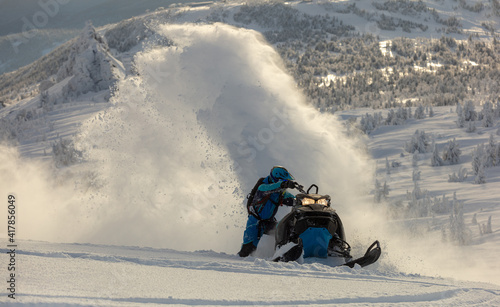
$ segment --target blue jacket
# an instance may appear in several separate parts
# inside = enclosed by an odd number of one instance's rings
[[[293,200],[294,196],[281,187],[282,179],[275,183],[273,183],[269,175],[263,181],[263,182],[257,189],[252,207],[253,212],[261,218],[259,219],[268,219],[273,218],[277,211],[280,204],[280,198],[282,195],[282,202],[286,200],[290,201]],[[259,203],[262,199],[268,197],[270,198],[264,203]]]

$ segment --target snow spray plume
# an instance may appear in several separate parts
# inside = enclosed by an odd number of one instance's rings
[[[44,165],[22,162],[17,158],[5,157],[21,166],[19,173],[30,180],[23,191],[21,178],[16,185],[7,185],[20,195],[32,195],[37,199],[25,207],[31,213],[22,218],[34,231],[25,229],[24,238],[53,241],[82,242],[162,247],[188,250],[209,249],[234,253],[239,249],[246,219],[245,196],[259,177],[267,175],[272,166],[278,164],[286,166],[302,185],[319,184],[320,192],[331,194],[337,209],[343,218],[349,234],[357,233],[363,244],[367,243],[359,214],[367,204],[364,198],[373,176],[369,162],[356,150],[356,144],[341,133],[342,127],[332,114],[322,114],[306,104],[292,77],[287,74],[278,54],[257,32],[217,24],[213,25],[176,25],[159,27],[156,32],[175,42],[173,46],[156,48],[139,53],[134,60],[137,74],[119,82],[110,107],[82,125],[80,133],[74,141],[76,148],[85,153],[86,162],[63,172],[70,177],[53,181],[54,171]]]
[[[302,184],[317,183],[324,193],[332,193],[346,213],[356,204],[371,177],[363,175],[369,167],[366,160],[357,153],[352,142],[342,135],[339,124],[332,115],[322,114],[306,105],[292,78],[286,73],[277,53],[257,32],[216,24],[203,26],[187,25],[160,26],[156,32],[174,42],[173,46],[156,48],[137,55],[134,62],[139,76],[129,78],[118,84],[113,107],[85,125],[79,142],[105,182],[98,197],[92,201],[99,203],[99,222],[92,227],[94,234],[88,240],[125,244],[142,244],[180,249],[210,249],[234,252],[240,247],[245,219],[244,197],[259,177],[267,175],[271,167],[276,164],[285,165]]]
[[[12,193],[16,198],[15,226],[17,239],[47,240],[54,241],[73,241],[80,237],[82,230],[76,222],[84,219],[87,213],[84,207],[79,206],[78,192],[75,194],[76,190],[80,190],[78,183],[79,179],[75,180],[71,173],[58,174],[56,169],[48,162],[22,158],[16,148],[0,143],[0,185],[2,189],[2,196],[7,201],[7,195]],[[0,236],[6,237],[7,226],[5,225],[7,220],[7,210],[1,210],[1,229]]]

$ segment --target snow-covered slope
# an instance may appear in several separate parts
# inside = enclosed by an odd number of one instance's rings
[[[358,132],[360,117],[375,110],[361,109],[332,113],[320,112],[309,104],[274,47],[259,32],[220,23],[199,23],[204,19],[229,19],[219,5],[148,14],[148,28],[137,18],[101,30],[119,49],[109,50],[93,42],[67,58],[68,73],[43,84],[45,94],[29,97],[0,110],[1,137],[0,160],[0,186],[6,187],[5,203],[10,192],[16,196],[16,302],[28,305],[133,305],[150,304],[225,305],[369,305],[499,305],[499,266],[495,258],[499,251],[498,167],[487,168],[485,184],[475,184],[473,175],[461,182],[448,182],[448,177],[460,167],[471,168],[472,153],[478,143],[487,142],[491,134],[498,145],[498,116],[490,128],[475,120],[478,129],[472,133],[457,127],[456,107],[435,107],[431,118],[427,109],[424,119],[409,118],[397,125],[378,125],[367,136]],[[307,260],[305,264],[277,264],[266,261],[269,246],[261,245],[255,258],[240,259],[234,255],[240,247],[245,219],[244,198],[258,177],[265,175],[274,164],[284,164],[303,185],[318,184],[321,192],[330,194],[344,225],[355,256],[363,253],[368,243],[379,238],[384,252],[378,263],[364,269],[333,268],[319,260]],[[415,156],[403,150],[417,129],[427,132],[440,150],[455,137],[463,151],[459,164],[431,167],[432,150]],[[99,84],[99,78],[116,69],[113,90],[84,89],[83,84]],[[457,222],[462,215],[468,244],[460,246],[450,219]],[[70,100],[46,102],[55,97],[63,97],[71,81],[78,79],[86,82],[71,83],[76,95]],[[322,3],[293,3],[310,14],[324,7]],[[0,236],[7,239],[7,209],[0,211]],[[491,215],[493,221],[491,234],[479,230]],[[0,252],[8,258],[8,240],[1,240]],[[389,187],[383,194],[374,184],[375,179]],[[0,302],[13,302],[2,289]],[[442,211],[430,210],[431,205],[446,205]],[[381,202],[373,202],[377,193],[387,198]],[[235,3],[222,6],[231,14]],[[444,193],[450,201],[437,201]],[[417,193],[415,183],[425,192]]]
[[[241,261],[237,256],[209,251],[183,252],[172,250],[135,247],[82,244],[51,244],[42,242],[22,241],[22,250],[17,256],[19,260],[20,292],[18,299],[20,306],[141,306],[180,305],[223,306],[296,306],[300,305],[357,306],[375,305],[382,306],[498,306],[500,299],[499,287],[489,284],[428,277],[375,270],[333,268],[320,264],[275,263],[252,257]]]

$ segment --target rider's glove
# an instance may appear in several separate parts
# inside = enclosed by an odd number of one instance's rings
[[[293,181],[286,180],[281,183],[281,188],[287,189],[289,189],[287,188],[294,189],[296,185],[297,184]]]

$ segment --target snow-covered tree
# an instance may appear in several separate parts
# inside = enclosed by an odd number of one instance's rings
[[[387,125],[401,125],[405,124],[406,120],[409,118],[407,110],[401,107],[399,107],[395,112],[394,109],[390,109],[387,116],[386,121],[385,121]]]
[[[497,151],[497,146],[494,140],[494,135],[490,134],[489,142],[486,146],[485,151],[485,157],[484,166],[487,167],[492,167],[497,165],[498,163],[498,159],[499,159]]]
[[[489,102],[487,102],[483,104],[483,108],[481,112],[482,114],[482,123],[483,127],[491,127],[494,125],[494,121],[495,113],[494,115],[493,105]]]
[[[411,217],[425,217],[430,215],[431,209],[431,200],[428,194],[428,191],[420,188],[419,184],[415,180],[414,184],[414,188],[412,192],[407,192],[407,199],[409,200],[408,205],[408,215]]]
[[[479,167],[478,172],[474,180],[474,183],[477,184],[482,184],[486,183],[486,175],[484,169],[484,165],[481,163]]]
[[[444,161],[443,160],[439,154],[437,147],[437,146],[434,142],[433,145],[433,150],[431,160],[431,165],[434,166],[440,166],[444,165]]]
[[[460,128],[462,128],[466,126],[466,121],[464,111],[463,113],[463,109],[460,104],[459,102],[457,105],[457,126]]]
[[[442,160],[451,164],[458,164],[460,161],[461,149],[460,151],[459,145],[456,141],[455,137],[453,140],[448,142],[444,148],[443,152],[443,156]]]
[[[402,107],[397,108],[396,117],[399,121],[394,125],[404,124],[406,120],[410,118],[411,116],[411,108],[409,113],[408,110]]]
[[[425,117],[425,108],[421,105],[419,105],[416,109],[414,114],[414,118],[417,119],[424,119]]]
[[[462,182],[466,180],[468,171],[466,170],[468,169],[464,168],[461,167],[458,171],[458,173],[454,173],[450,175],[449,176],[448,182]]]
[[[500,145],[499,143],[496,147],[497,164],[498,165],[500,165]]]
[[[412,156],[412,165],[413,167],[417,167],[418,165],[419,158],[418,153],[418,151],[415,151]]]
[[[463,211],[463,203],[457,200],[455,195],[453,202],[453,209],[450,216],[450,236],[452,240],[457,242],[460,245],[467,245],[470,241],[471,237],[471,233],[470,229],[466,225],[464,220]]]
[[[456,113],[460,115],[461,114],[463,114],[463,108],[461,104],[459,103],[457,103],[456,108]]]
[[[488,221],[486,225],[483,223],[484,224],[479,224],[479,228],[480,234],[481,235],[492,233],[492,229],[491,220],[492,216],[489,216]]]
[[[424,106],[420,105],[415,109],[415,116],[414,114],[415,119],[424,119],[425,117],[425,110]]]
[[[471,133],[475,132],[476,130],[476,128],[475,121],[469,121],[467,125],[466,132]]]
[[[450,212],[451,207],[451,203],[447,197],[445,196],[447,195],[443,195],[442,198],[440,198],[434,197],[433,202],[433,204],[431,208],[432,212],[439,214],[444,214]]]
[[[372,115],[368,113],[364,115],[362,115],[359,126],[359,129],[364,132],[364,133],[369,134],[375,129],[383,122],[382,115],[380,112]]]
[[[421,178],[421,171],[415,170],[413,170],[412,175],[412,181],[415,181],[413,182],[420,180]]]
[[[383,187],[378,180],[375,181],[374,200],[376,203],[380,203],[382,199],[387,199],[387,197],[389,194],[389,187],[387,184],[387,182],[384,182]]]
[[[405,143],[405,150],[410,153],[414,153],[416,151],[420,153],[425,153],[429,150],[430,137],[423,131],[416,130],[410,141]]]
[[[478,224],[477,219],[477,213],[474,213],[471,223],[474,225],[477,225]]]
[[[479,171],[481,165],[483,165],[484,157],[485,155],[484,144],[480,144],[473,150],[472,155],[472,170],[475,176],[476,175],[477,175]]]
[[[473,101],[470,100],[466,102],[464,107],[463,110],[464,116],[466,121],[473,121],[477,120],[477,113],[475,110],[475,106],[473,102]]]
[[[42,91],[40,94],[40,106],[45,110],[49,110],[50,108],[50,98],[49,93],[46,89],[46,91]]]
[[[488,220],[485,233],[492,233],[492,216],[490,215],[488,219]]]
[[[362,115],[360,122],[360,128],[364,133],[368,134],[375,129],[376,125],[376,124],[372,115],[367,113],[366,112],[366,116]]]

